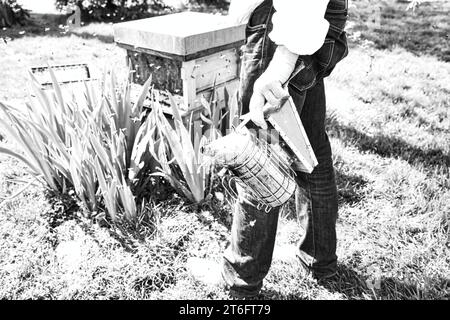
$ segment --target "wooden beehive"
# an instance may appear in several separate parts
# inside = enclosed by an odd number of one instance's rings
[[[49,70],[51,67],[60,85],[65,85],[84,82],[88,81],[92,81],[97,80],[92,77],[88,63],[73,63],[71,64],[45,66],[31,67],[30,71],[34,76],[39,83],[46,89],[47,89],[53,86],[53,83],[50,74]]]
[[[214,85],[217,92],[216,100],[219,107],[224,105],[224,87],[231,93],[237,89],[239,79],[240,57],[239,50],[245,40],[245,25],[234,25],[227,17],[209,14],[193,12],[184,12],[168,15],[116,24],[114,28],[114,34],[115,42],[121,47],[127,49],[127,59],[134,71],[133,82],[143,84],[151,74],[155,88],[169,91],[182,101],[180,108],[186,115],[201,108],[200,96],[210,97]]]

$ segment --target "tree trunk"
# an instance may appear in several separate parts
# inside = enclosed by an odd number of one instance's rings
[[[6,1],[2,1],[0,4],[0,27],[11,27],[14,22],[14,14],[12,10],[8,4],[7,5]]]

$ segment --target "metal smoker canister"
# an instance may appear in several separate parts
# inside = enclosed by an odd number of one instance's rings
[[[281,156],[277,154],[282,150],[276,151],[266,142],[255,137],[249,133],[235,132],[230,135],[237,135],[236,139],[230,140],[239,145],[234,150],[238,150],[225,165],[233,174],[237,178],[237,182],[249,193],[253,193],[260,202],[259,209],[265,208],[267,213],[270,209],[284,205],[291,197],[295,192],[297,185],[294,172],[290,168],[288,162]],[[229,138],[226,143],[231,143]]]

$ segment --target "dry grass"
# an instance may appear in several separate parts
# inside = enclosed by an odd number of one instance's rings
[[[447,15],[442,13],[442,2],[435,2],[433,11],[415,13],[422,19],[387,19],[385,29],[390,33],[369,30],[353,40],[351,52],[327,81],[329,113],[328,127],[333,148],[339,188],[340,214],[338,225],[339,272],[336,278],[320,283],[301,274],[297,262],[291,258],[289,252],[301,235],[289,209],[281,219],[273,265],[259,298],[274,299],[450,299],[450,283],[449,225],[450,213],[450,152],[449,148],[450,134],[450,66],[445,54],[449,44],[437,40],[448,28]],[[177,197],[171,197],[152,209],[152,220],[158,225],[157,234],[152,234],[153,228],[143,226],[139,233],[102,228],[81,218],[75,202],[46,197],[42,189],[33,186],[6,206],[0,207],[0,298],[153,299],[228,299],[224,291],[195,284],[185,270],[185,261],[189,256],[220,258],[228,239],[230,215],[226,205],[214,199],[200,207],[190,206]],[[25,67],[31,64],[78,59],[82,58],[100,65],[115,63],[124,66],[123,52],[112,44],[95,38],[92,32],[108,35],[108,25],[85,26],[85,35],[42,34],[24,35],[6,45],[0,44],[0,100],[24,99]],[[19,190],[23,184],[12,180],[28,180],[21,165],[10,159],[0,158],[0,197],[7,197]],[[417,56],[422,51],[413,47],[399,34],[418,24],[423,27],[441,20],[429,37],[419,31],[418,36],[427,47],[425,56]],[[404,16],[402,4],[385,8]],[[369,14],[360,7],[358,13],[363,16]],[[372,44],[363,39],[376,39]]]

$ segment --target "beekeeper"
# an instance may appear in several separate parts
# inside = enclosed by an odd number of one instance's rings
[[[243,113],[249,112],[253,123],[262,128],[268,128],[264,116],[266,102],[275,107],[288,95],[292,96],[319,164],[311,174],[297,172],[297,182],[299,186],[296,196],[296,213],[302,234],[296,255],[306,273],[319,280],[335,276],[337,265],[336,246],[337,192],[330,144],[325,128],[326,101],[323,78],[329,75],[337,63],[347,55],[347,43],[344,29],[347,16],[347,0],[232,0],[229,12],[230,17],[238,23],[246,23],[246,43],[243,50],[240,92]],[[270,268],[274,246],[279,212],[279,207],[267,214],[257,209],[257,202],[243,190],[239,188],[239,199],[235,206],[232,227],[231,244],[224,254],[223,264],[217,266],[208,260],[192,259],[188,262],[188,267],[195,278],[204,282],[226,284],[234,297],[252,297],[258,294],[262,287],[263,280]],[[289,78],[301,61],[306,67],[290,81],[287,90],[282,86]]]

